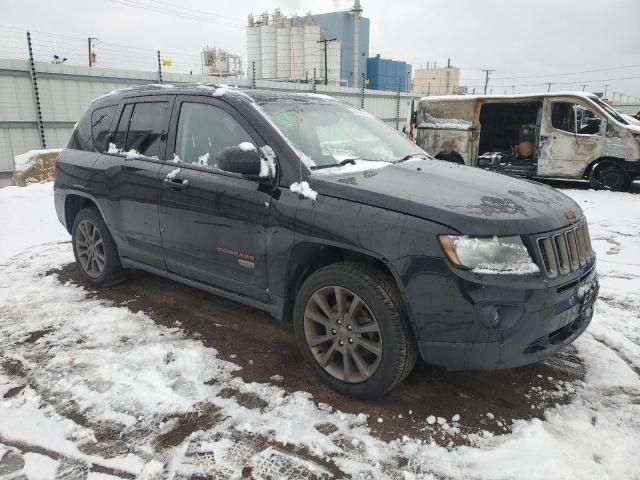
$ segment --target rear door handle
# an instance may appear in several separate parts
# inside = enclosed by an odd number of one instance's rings
[[[188,187],[189,183],[188,179],[172,178],[173,179],[165,178],[164,183],[165,187],[174,189],[175,190],[182,190]]]

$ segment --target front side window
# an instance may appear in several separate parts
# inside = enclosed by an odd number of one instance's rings
[[[225,147],[237,146],[246,142],[253,143],[252,139],[244,129],[231,115],[221,108],[206,104],[185,102],[181,106],[176,138],[175,155],[176,160],[186,164],[190,164],[213,169],[217,168],[217,156]]]
[[[601,119],[592,111],[576,103],[570,102],[553,102],[551,114],[552,126],[557,129],[570,133],[586,135],[594,135],[599,133],[601,125]]]
[[[319,101],[302,97],[294,99],[281,99],[261,103],[261,107],[295,148],[311,159],[311,169],[343,165],[354,160],[391,162],[398,161],[409,155],[424,155],[424,152],[390,127],[368,113],[338,102]]]
[[[91,125],[94,148],[99,152],[103,152],[108,150],[108,145],[110,138],[110,130],[112,121],[116,111],[116,105],[100,108],[93,111],[91,119]]]

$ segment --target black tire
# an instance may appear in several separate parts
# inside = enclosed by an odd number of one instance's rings
[[[296,339],[305,359],[314,369],[320,378],[333,389],[346,396],[361,399],[368,399],[380,397],[390,392],[413,370],[417,356],[417,349],[413,335],[407,323],[405,311],[403,307],[394,281],[389,275],[364,263],[350,262],[340,262],[320,269],[309,276],[302,285],[297,296],[293,314],[294,327]],[[329,373],[320,364],[316,357],[317,353],[312,352],[305,331],[305,319],[310,298],[321,290],[338,286],[358,296],[364,303],[367,309],[373,315],[378,326],[381,345],[381,357],[373,374],[365,380],[354,383],[344,381]],[[344,361],[343,353],[340,360]]]
[[[79,211],[74,220],[72,228],[72,243],[75,259],[83,278],[90,284],[97,287],[106,287],[117,283],[121,281],[125,278],[124,273],[116,246],[107,226],[97,208],[86,208]],[[104,268],[91,272],[83,264],[87,263],[83,248],[81,244],[88,225],[93,225],[101,241],[100,245],[91,248],[99,250],[100,254],[103,259],[101,263]]]
[[[621,168],[612,163],[603,163],[592,169],[589,175],[589,183],[592,188],[598,190],[605,190],[620,191],[626,188],[629,182],[627,176]]]

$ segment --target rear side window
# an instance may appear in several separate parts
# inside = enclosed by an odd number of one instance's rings
[[[117,108],[115,105],[94,110],[92,114],[91,121],[92,136],[94,148],[99,152],[103,152],[108,150],[108,145],[110,138],[110,130],[113,118]]]
[[[113,143],[116,145],[117,149],[122,150],[124,149],[127,133],[129,125],[129,121],[131,117],[131,113],[133,109],[133,104],[127,104],[123,110],[118,123]]]
[[[126,152],[132,149],[143,155],[150,157],[158,157],[160,150],[160,146],[165,127],[168,104],[167,102],[147,102],[135,104],[129,125],[125,148]]]
[[[88,151],[93,151],[93,147],[91,135],[91,112],[89,109],[82,117],[75,127],[68,145],[69,149]]]

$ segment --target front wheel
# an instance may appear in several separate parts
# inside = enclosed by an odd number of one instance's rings
[[[294,311],[294,326],[297,341],[305,358],[325,383],[346,396],[363,399],[379,397],[391,391],[410,373],[415,363],[417,353],[415,344],[407,323],[394,282],[389,276],[366,264],[351,262],[341,262],[323,268],[314,273],[305,281],[298,294]]]
[[[624,189],[628,182],[627,176],[621,168],[611,163],[607,163],[597,166],[589,173],[589,182],[591,187],[598,190],[603,189],[617,191]]]

